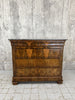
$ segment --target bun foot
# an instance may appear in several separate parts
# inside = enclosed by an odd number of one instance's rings
[[[63,80],[61,80],[56,82],[59,84],[62,84],[63,82]]]
[[[17,85],[19,83],[17,82],[12,82],[13,85]]]

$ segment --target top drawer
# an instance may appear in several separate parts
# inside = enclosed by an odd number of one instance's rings
[[[41,59],[39,58],[43,59],[56,58],[60,58],[60,49],[42,49],[36,48],[38,49],[34,48],[36,49],[29,49],[23,48],[19,47],[21,48],[16,48],[15,51],[15,55],[16,59]]]

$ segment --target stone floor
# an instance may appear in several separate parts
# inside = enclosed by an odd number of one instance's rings
[[[0,71],[0,100],[75,100],[75,70],[64,70],[63,73],[64,78],[63,76],[64,81],[63,84],[59,85],[56,83],[51,83],[53,82],[47,83],[23,83],[13,86],[11,82],[12,80],[12,72],[10,71]]]

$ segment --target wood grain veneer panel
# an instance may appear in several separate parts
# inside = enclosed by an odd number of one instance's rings
[[[23,68],[28,67],[26,68],[31,67],[29,68],[34,67],[47,67],[45,68],[50,67],[59,67],[60,65],[60,60],[58,59],[16,59],[16,68]]]

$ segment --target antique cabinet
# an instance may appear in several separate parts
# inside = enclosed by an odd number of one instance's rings
[[[13,68],[13,78],[12,82],[14,85],[18,83],[19,82],[30,82],[34,81],[38,82],[37,81],[41,82],[46,81],[56,81],[56,82],[61,84],[63,80],[62,77],[62,70],[63,54],[63,49],[64,47],[65,39],[59,40],[54,40],[56,39],[52,40],[27,40],[21,39],[23,40],[17,39],[10,39],[12,47],[12,52]]]

